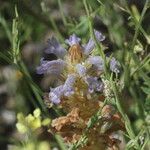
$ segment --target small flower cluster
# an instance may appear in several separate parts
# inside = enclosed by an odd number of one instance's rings
[[[39,108],[36,108],[33,112],[33,114],[29,114],[26,116],[22,113],[18,113],[17,116],[17,121],[16,125],[17,129],[19,132],[19,134],[17,132],[16,138],[19,136],[19,141],[21,137],[21,143],[23,144],[9,144],[8,149],[9,150],[51,150],[51,146],[48,141],[44,139],[42,133],[46,133],[43,131],[50,126],[51,120],[48,118],[44,118],[41,116],[41,112]]]
[[[100,56],[93,56],[92,53],[96,47],[95,41],[91,37],[86,44],[82,44],[80,38],[73,34],[64,42],[69,45],[68,51],[61,46],[57,40],[53,37],[48,41],[48,45],[44,53],[51,54],[55,54],[58,58],[55,60],[49,61],[42,58],[40,66],[36,69],[38,74],[48,74],[52,78],[57,81],[57,86],[54,88],[50,88],[49,96],[47,98],[50,103],[60,106],[64,111],[68,115],[54,119],[52,122],[53,131],[61,133],[64,138],[66,142],[73,143],[77,141],[81,136],[85,129],[90,118],[102,107],[102,116],[100,120],[94,127],[95,128],[90,129],[87,135],[88,143],[82,149],[90,150],[95,149],[105,149],[118,144],[118,139],[111,138],[111,134],[115,131],[122,130],[124,126],[118,113],[114,110],[113,106],[107,105],[103,107],[105,96],[104,92],[105,86],[101,77],[104,72],[104,59]],[[111,58],[109,65],[111,71],[117,74],[119,71],[120,64],[115,58]],[[106,38],[99,32],[94,29],[94,33],[97,41],[100,42]]]
[[[29,132],[34,131],[39,128],[43,126],[46,126],[50,124],[51,120],[49,118],[45,118],[43,121],[41,118],[41,113],[40,109],[35,109],[32,116],[32,114],[30,114],[26,116],[25,117],[22,113],[18,113],[17,116],[18,121],[16,125],[17,128],[20,133],[25,133]]]

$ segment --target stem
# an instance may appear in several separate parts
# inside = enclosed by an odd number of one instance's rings
[[[131,47],[131,51],[133,49],[137,39],[139,32],[140,27],[143,20],[143,18],[148,8],[149,0],[146,0],[144,7],[142,11],[141,16],[138,23],[137,23],[134,36],[133,39]]]
[[[29,85],[29,86],[33,92],[36,98],[42,109],[45,113],[46,114],[48,114],[46,107],[44,104],[42,99],[41,98],[41,94],[40,96],[41,91],[39,91],[32,80],[32,79],[29,73],[28,72],[28,71],[23,62],[19,64],[18,67],[20,71],[24,74],[27,79],[28,80],[26,80]]]
[[[56,33],[59,37],[61,42],[65,40],[64,39],[62,35],[61,34],[61,33],[58,28],[56,24],[56,23],[53,18],[49,17],[50,23],[51,21],[52,26]]]
[[[99,43],[96,38],[95,34],[94,33],[93,27],[92,18],[90,14],[90,12],[88,8],[86,0],[83,0],[83,5],[84,3],[85,8],[88,18],[89,22],[89,26],[90,32],[95,43],[97,48],[99,50],[100,56],[103,58],[104,62],[104,66],[105,74],[108,78],[107,64],[105,55],[103,50],[102,49],[101,45]]]
[[[115,81],[111,81],[112,90],[113,90],[115,97],[116,101],[116,105],[118,110],[122,116],[125,122],[125,127],[130,138],[131,139],[135,139],[136,137],[136,136],[133,129],[131,125],[131,123],[128,117],[124,111],[122,107],[120,102],[121,102],[119,95],[118,90],[114,82]],[[136,145],[139,149],[139,144],[137,140]]]
[[[62,138],[57,134],[56,133],[55,138],[56,140],[59,145],[59,146],[61,149],[62,150],[66,150],[66,147],[64,143],[63,142]]]
[[[0,23],[3,27],[5,31],[11,45],[12,45],[12,37],[11,39],[12,35],[12,34],[9,28],[7,23],[6,22],[6,21],[1,15],[0,13]]]
[[[59,37],[61,41],[64,41],[64,39],[56,24],[55,20],[50,16],[47,14],[49,12],[50,13],[47,9],[47,8],[44,2],[42,4],[41,2],[41,7],[44,14],[48,17],[52,27],[55,31],[56,33]]]
[[[64,12],[62,6],[61,0],[58,0],[58,3],[61,15],[64,26],[68,25],[67,24],[67,21],[65,17]]]
[[[131,73],[131,77],[137,72],[143,68],[144,66],[145,65],[149,63],[150,61],[150,54],[148,54],[140,63],[137,68],[134,68],[136,69],[132,72]]]

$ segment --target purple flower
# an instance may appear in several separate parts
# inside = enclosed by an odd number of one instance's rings
[[[88,58],[89,65],[90,64],[91,64],[95,67],[96,67],[97,70],[100,71],[104,70],[104,61],[101,56],[92,56]]]
[[[113,57],[110,61],[110,69],[112,72],[119,73],[120,72],[119,67],[120,69],[120,63]]]
[[[45,50],[46,53],[49,54],[53,53],[54,54],[58,57],[61,58],[63,58],[67,52],[59,43],[56,38],[53,37],[48,40],[48,45],[46,49]]]
[[[39,67],[37,67],[37,73],[40,74],[48,74],[52,76],[59,76],[62,72],[65,66],[65,62],[64,61],[60,59],[51,61],[47,61],[43,60],[43,59],[42,57],[41,62]]]
[[[102,33],[96,30],[94,30],[94,33],[97,41],[101,42],[101,41],[105,40],[105,36],[103,35],[102,34]]]
[[[88,89],[90,93],[94,93],[92,92],[97,91],[99,92],[103,90],[103,83],[100,81],[99,81],[97,77],[89,77],[91,76],[87,77],[86,76],[85,81],[88,85]]]
[[[85,55],[89,55],[92,50],[94,49],[95,45],[95,44],[94,40],[90,39],[89,40],[87,44],[83,46],[84,48],[84,53]]]
[[[81,65],[82,64],[77,64],[76,67],[77,73],[81,76],[85,76],[86,75],[86,71],[87,71],[85,66]]]
[[[74,95],[74,85],[76,78],[77,77],[73,74],[69,75],[68,76],[68,77],[65,82],[64,85],[61,85],[55,88],[51,88],[50,90],[49,97],[50,101],[55,104],[59,104],[61,100],[61,98],[63,95],[68,96],[72,95],[73,93]]]
[[[65,82],[63,87],[64,93],[65,96],[69,96],[73,94],[74,94],[74,84],[76,80],[76,76],[73,74],[69,75],[68,76],[68,77]]]
[[[78,43],[82,40],[74,34],[70,36],[69,39],[65,40],[65,42],[71,46],[75,44],[80,44]]]
[[[51,102],[55,104],[59,104],[61,102],[61,98],[63,95],[63,91],[64,93],[63,89],[63,85],[61,85],[55,88],[52,88],[50,89],[49,98]]]
[[[90,38],[87,44],[83,46],[84,48],[84,53],[85,55],[89,55],[91,52],[95,47],[95,41],[91,38]],[[94,30],[94,33],[97,41],[100,42],[104,40],[105,38],[106,37],[102,35],[101,32],[100,32],[96,30]]]

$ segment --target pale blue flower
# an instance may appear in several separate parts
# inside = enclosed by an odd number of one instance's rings
[[[37,73],[40,74],[48,74],[52,76],[59,76],[62,72],[65,66],[65,62],[64,61],[60,59],[51,61],[43,60],[43,59],[42,57],[41,62],[39,67],[37,67]]]
[[[61,97],[62,97],[64,92],[63,89],[63,85],[61,85],[55,88],[52,88],[50,89],[49,98],[51,102],[55,104],[59,104],[61,101]]]
[[[64,93],[65,96],[69,96],[73,94],[74,94],[74,85],[76,80],[76,76],[73,74],[69,75],[68,76],[68,77],[65,82],[63,87]]]
[[[100,41],[98,42],[105,40],[105,36],[103,35],[102,34],[102,33],[94,29],[94,33],[97,41]]]
[[[89,55],[93,49],[94,49],[96,44],[95,45],[95,41],[91,38],[90,38],[87,44],[83,46],[84,50],[84,54],[87,55]],[[104,40],[105,38],[106,37],[102,35],[101,32],[97,31],[98,30],[94,30],[94,33],[97,41],[100,42]]]
[[[85,76],[86,75],[86,71],[87,71],[85,66],[84,66],[81,64],[77,64],[76,66],[76,70],[79,75],[81,76]]]
[[[55,104],[59,104],[61,101],[61,97],[64,96],[72,96],[70,95],[74,94],[74,84],[76,80],[76,76],[73,74],[69,75],[68,76],[68,77],[65,82],[64,85],[61,85],[55,88],[51,88],[50,90],[49,97],[50,101]]]
[[[94,49],[95,45],[95,43],[93,39],[89,39],[88,43],[82,47],[84,47],[84,53],[85,55],[89,55],[92,50]]]
[[[97,70],[98,71],[103,71],[104,69],[104,61],[101,56],[92,56],[87,59],[88,63],[93,65]]]
[[[85,81],[88,85],[88,91],[91,93],[95,92],[93,91],[101,92],[103,89],[103,85],[102,81],[100,81],[99,82],[98,77],[93,77],[89,76],[85,78]]]
[[[120,63],[113,57],[110,61],[110,69],[112,72],[119,73],[120,72],[119,67],[120,69]]]
[[[70,36],[69,39],[65,40],[65,42],[71,46],[75,44],[80,44],[78,43],[82,40],[74,34]]]

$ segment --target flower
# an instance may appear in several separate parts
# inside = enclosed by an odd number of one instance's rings
[[[56,39],[56,38],[53,37],[48,40],[48,48],[44,51],[47,53],[53,53],[60,59],[50,61],[42,59],[39,67],[37,67],[37,73],[40,74],[47,74],[51,77],[58,78],[58,77],[62,77],[63,81],[62,81],[61,85],[55,88],[50,88],[49,98],[52,103],[56,104],[60,104],[62,96],[63,97],[68,97],[74,94],[75,90],[76,89],[80,89],[77,91],[81,90],[80,84],[82,83],[82,88],[85,90],[80,93],[85,93],[102,92],[104,88],[104,86],[103,81],[99,80],[100,74],[103,73],[104,67],[104,61],[101,56],[92,56],[91,57],[90,52],[94,49],[95,45],[94,39],[90,38],[88,43],[84,46],[81,46],[80,43],[81,39],[74,34],[73,33],[65,42],[70,46],[68,51],[69,55],[68,56],[67,52]],[[112,58],[110,62],[110,70],[117,73],[119,72],[119,62],[114,58]],[[101,34],[102,33],[94,29],[94,33],[97,41],[100,42],[104,40],[105,38],[106,37]],[[65,56],[65,61],[60,58],[64,58]],[[86,57],[82,56],[86,54]],[[74,83],[77,81],[77,84]],[[66,77],[67,74],[67,79]]]
[[[70,36],[69,39],[66,39],[65,42],[71,46],[75,45],[76,44],[80,44],[78,43],[82,40],[74,34]]]
[[[119,73],[120,72],[119,67],[120,69],[120,63],[113,57],[110,61],[110,69],[112,72]]]
[[[64,92],[63,87],[63,85],[61,85],[55,88],[50,88],[49,98],[51,102],[55,104],[59,104],[61,101],[61,97],[62,97]]]
[[[68,75],[68,77],[65,82],[64,85],[61,85],[55,88],[50,88],[49,97],[50,101],[55,104],[59,104],[61,101],[61,97],[64,96],[69,96],[73,94],[74,94],[74,87],[73,87],[75,82],[76,76],[74,75]]]
[[[90,38],[87,44],[83,46],[84,48],[84,53],[85,55],[89,55],[91,52],[95,47],[95,41],[91,38]],[[94,30],[94,33],[97,41],[100,42],[104,40],[105,38],[106,37],[102,35],[101,32],[100,32],[96,30]]]
[[[91,56],[86,60],[90,63],[88,64],[92,64],[95,68],[96,66],[96,70],[101,71],[105,70],[104,69],[104,61],[101,56]]]
[[[40,74],[48,74],[52,76],[59,76],[62,72],[65,66],[65,62],[64,61],[60,59],[51,61],[43,60],[44,58],[43,59],[42,57],[41,62],[39,67],[37,67],[37,73]]]
[[[87,82],[88,86],[88,91],[91,93],[95,92],[93,91],[98,91],[99,92],[103,90],[103,83],[100,81],[99,81],[97,77],[86,77],[85,81]]]
[[[21,133],[25,133],[29,132],[34,131],[42,126],[47,126],[51,122],[49,118],[46,118],[44,119],[44,120],[42,120],[41,116],[41,112],[39,108],[36,108],[33,112],[33,114],[29,114],[26,116],[25,117],[22,113],[18,113],[17,116],[17,121],[16,126],[19,132]],[[44,123],[43,125],[43,121],[45,122],[45,120],[46,119],[46,121],[45,125]]]
[[[67,78],[63,87],[64,93],[65,96],[69,96],[73,94],[74,94],[74,85],[76,78],[77,77],[73,74],[67,76],[69,77]]]
[[[94,32],[95,36],[98,41],[102,41],[105,40],[105,36],[103,35],[102,34],[102,33],[96,30],[94,30]]]
[[[86,67],[81,64],[77,64],[76,66],[76,70],[79,75],[81,76],[85,76],[87,71]]]
[[[54,53],[59,58],[56,60],[49,61],[42,59],[40,65],[37,69],[38,73],[42,74],[46,74],[57,77],[60,76],[59,80],[57,83],[57,87],[50,89],[48,100],[53,104],[60,106],[66,114],[53,120],[51,129],[55,132],[59,132],[64,138],[66,142],[73,143],[80,139],[86,128],[90,129],[86,133],[88,143],[85,145],[83,145],[83,149],[105,149],[111,147],[118,146],[117,140],[110,138],[112,133],[115,131],[122,130],[124,126],[122,122],[120,117],[116,111],[113,106],[107,105],[107,107],[104,107],[104,99],[111,96],[111,89],[107,80],[104,80],[102,75],[100,75],[104,73],[104,59],[100,56],[95,56],[91,55],[92,50],[94,49],[96,45],[94,40],[91,37],[86,45],[81,46],[81,39],[74,34],[73,33],[65,42],[69,45],[68,52],[64,49],[61,46],[55,38],[51,38],[49,42],[49,49],[47,49],[47,53]],[[113,57],[110,62],[110,70],[114,72],[119,72],[119,64]],[[93,128],[89,128],[89,123],[92,118],[102,108],[102,116],[97,116],[98,120],[94,120]],[[106,38],[99,32],[94,29],[94,32],[97,42],[103,41]]]
[[[45,58],[42,58],[40,62],[40,65],[41,66],[37,67],[37,73],[40,74],[48,74],[52,76],[56,76],[60,75],[63,70],[65,66],[65,61],[62,60],[67,53],[67,52],[61,45],[57,40],[57,39],[53,37],[48,40],[48,46],[45,50],[46,53],[51,54],[51,53],[56,55],[59,59],[58,60],[48,61],[43,59]],[[82,40],[74,34],[70,36],[69,39],[66,40],[66,43],[70,45],[69,54],[70,52],[70,58],[72,62],[80,62],[83,57],[82,58],[82,54],[89,55],[91,50],[93,50],[95,46],[95,43],[91,38],[89,43],[83,47],[80,46],[79,43]],[[92,65],[93,64],[98,67],[99,70],[102,70],[102,62],[101,58],[99,56],[99,58],[96,55],[94,59],[94,57],[89,58],[89,62],[90,60]],[[98,31],[94,30],[95,35],[98,41],[102,41],[106,38]],[[96,61],[100,63],[98,64],[96,64]],[[88,53],[86,52],[89,51]],[[100,58],[100,60],[97,59],[99,59]],[[101,65],[101,69],[100,67]],[[80,68],[81,70],[81,67]]]
[[[55,54],[58,58],[62,58],[66,55],[67,51],[63,48],[57,40],[57,39],[53,37],[51,38],[47,41],[48,45],[46,49],[45,48],[45,53],[50,54]]]

